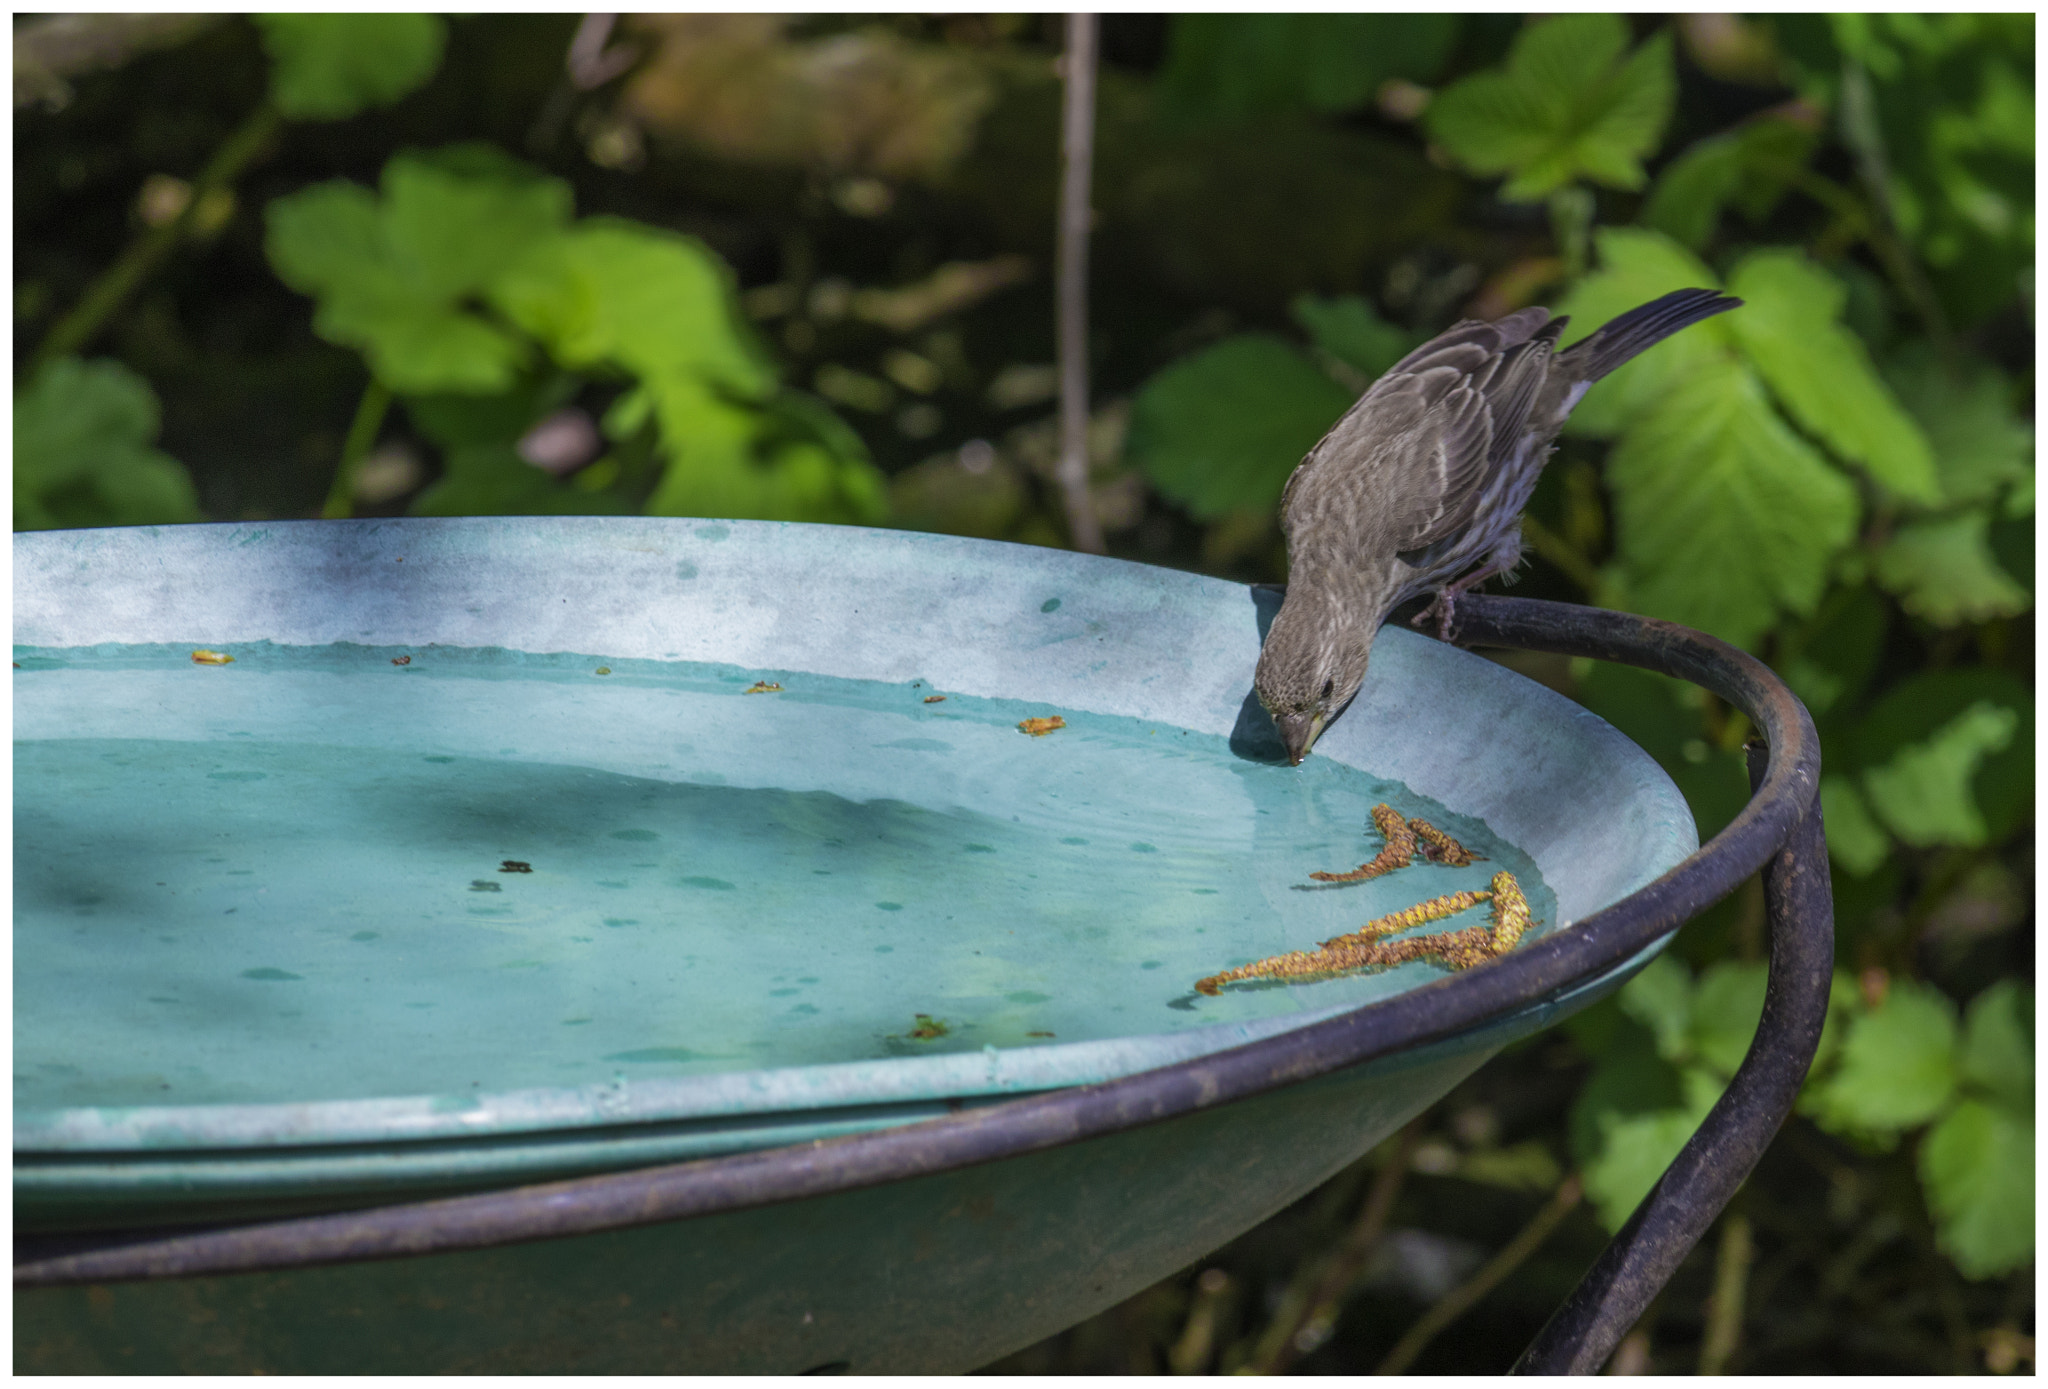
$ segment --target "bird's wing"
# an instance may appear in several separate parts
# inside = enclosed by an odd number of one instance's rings
[[[1341,505],[1335,498],[1348,497],[1373,510],[1378,529],[1389,535],[1397,551],[1421,549],[1469,525],[1489,481],[1511,454],[1522,435],[1548,375],[1556,335],[1546,310],[1528,309],[1495,323],[1463,322],[1422,347],[1387,372],[1311,452],[1282,495],[1282,516],[1290,516],[1295,495],[1313,477],[1324,506]],[[1346,518],[1355,526],[1363,515]]]
[[[1300,524],[1327,520],[1343,533],[1357,534],[1367,527],[1391,540],[1396,551],[1417,548],[1469,521],[1485,473],[1492,440],[1484,394],[1472,389],[1462,367],[1446,364],[1397,378],[1390,372],[1328,432],[1290,479],[1280,505],[1291,532]]]

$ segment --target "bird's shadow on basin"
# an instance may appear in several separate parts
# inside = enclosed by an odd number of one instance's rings
[[[1287,763],[1286,750],[1272,719],[1258,700],[1256,689],[1251,689],[1244,696],[1229,742],[1232,753],[1243,760],[1283,765]],[[1262,647],[1285,595],[1285,585],[1256,584],[1249,587]]]

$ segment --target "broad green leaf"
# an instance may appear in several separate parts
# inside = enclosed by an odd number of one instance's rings
[[[1985,758],[1968,784],[1969,798],[1984,818],[1989,842],[2001,842],[2032,817],[2034,802],[2034,700],[2029,685],[2012,674],[1979,666],[1916,672],[1888,690],[1854,727],[1851,737],[1830,749],[1840,770],[1860,770],[1889,763],[1904,751],[1934,741],[1955,719],[1958,713],[1982,701],[2011,711],[2017,719],[2011,744],[1998,755]]]
[[[1129,456],[1163,495],[1185,506],[1197,520],[1209,520],[1235,512],[1273,508],[1292,470],[1352,403],[1351,396],[1296,349],[1270,335],[1254,334],[1231,338],[1165,368],[1145,383],[1135,400],[1126,448]]]
[[[1806,124],[1767,114],[1727,132],[1698,141],[1672,161],[1657,178],[1641,214],[1642,223],[1697,251],[1713,237],[1723,208],[1733,203],[1754,222],[1767,216],[1782,195],[1790,177],[1804,166],[1817,142],[1817,133]]]
[[[515,444],[539,419],[568,402],[582,383],[576,378],[562,373],[521,383],[513,390],[494,396],[451,394],[410,397],[403,404],[416,430],[436,445],[446,450],[473,444]]]
[[[2034,1107],[2034,992],[2010,977],[1988,987],[1969,1004],[1965,1016],[1961,1067],[1966,1081],[1987,1091],[2005,1105],[2018,1112],[2031,1113]]]
[[[1761,962],[1723,961],[1710,965],[1700,976],[1693,996],[1688,1039],[1689,1051],[1724,1078],[1732,1076],[1750,1047],[1761,1017],[1768,970]]]
[[[508,160],[463,159],[469,152],[459,146],[431,156],[400,154],[387,163],[382,179],[384,228],[389,252],[409,283],[438,299],[453,299],[478,293],[571,220],[574,197],[568,185]]]
[[[1745,301],[1743,308],[1724,316],[1731,333],[1793,418],[1842,457],[1864,468],[1876,482],[1902,498],[1927,504],[1940,500],[1933,457],[1917,424],[1893,398],[1877,374],[1860,342],[1838,322],[1847,292],[1831,276],[1795,251],[1777,249],[1754,252],[1735,268],[1728,290]]]
[[[1609,1014],[1615,1024],[1606,1039],[1592,1052],[1597,1062],[1574,1100],[1569,1118],[1570,1147],[1576,1161],[1583,1165],[1597,1157],[1603,1147],[1605,1127],[1613,1118],[1645,1114],[1682,1106],[1684,1091],[1678,1069],[1659,1055],[1651,1034],[1615,1007]],[[1583,1034],[1575,1028],[1572,1034],[1583,1041]]]
[[[1915,340],[1885,364],[1885,374],[1896,395],[1923,427],[1936,461],[1944,501],[1953,504],[1989,501],[2009,486],[2033,477],[2033,430],[2015,411],[2002,371],[1982,359],[1967,358],[1952,372],[1924,341]]]
[[[554,234],[570,215],[568,188],[506,159],[461,147],[432,156],[400,154],[386,166],[382,200],[353,184],[328,182],[273,201],[266,210],[268,256],[284,282],[317,299],[314,328],[324,339],[363,350],[378,380],[401,395],[459,392],[493,394],[509,389],[531,359],[530,345],[465,306],[468,299]]]
[[[1850,703],[1865,690],[1875,670],[1889,626],[1889,606],[1874,589],[1860,582],[1835,589],[1805,625],[1805,631],[1791,635],[1791,653],[1780,660],[1779,673],[1816,716]]]
[[[1566,336],[1575,342],[1617,316],[1679,288],[1718,288],[1720,280],[1693,254],[1662,233],[1632,228],[1610,228],[1594,235],[1601,269],[1575,286],[1558,311],[1574,319]],[[1608,439],[1623,432],[1631,421],[1663,400],[1674,386],[1702,364],[1728,352],[1727,313],[1685,329],[1627,363],[1592,388],[1567,420],[1568,434]]]
[[[1868,875],[1888,858],[1892,850],[1892,841],[1876,819],[1854,781],[1848,777],[1830,774],[1822,777],[1820,792],[1826,837],[1831,861],[1846,872],[1859,877]]]
[[[297,13],[254,15],[272,63],[271,92],[279,111],[293,119],[328,121],[346,118],[371,107],[390,105],[424,85],[439,68],[446,39],[445,23],[434,14],[360,13]]]
[[[1326,112],[1348,111],[1369,101],[1386,80],[1398,77],[1420,82],[1433,82],[1456,39],[1461,20],[1453,14],[1323,13],[1182,13],[1172,17],[1165,62],[1156,81],[1161,106],[1179,116],[1236,119],[1301,107]]]
[[[2035,1228],[2035,1137],[2032,1116],[1971,1098],[1962,1102],[1929,1133],[1919,1150],[1919,1172],[1936,1222],[1938,1243],[1965,1276],[1979,1280],[2023,1268],[2033,1259]]]
[[[729,269],[711,252],[693,238],[622,220],[592,217],[565,234],[534,242],[528,255],[490,286],[489,299],[514,323],[549,346],[562,364],[578,370],[609,364],[628,369],[660,393],[673,377],[712,382],[724,391],[759,399],[774,389],[774,369],[739,324]]]
[[[1658,35],[1624,60],[1628,29],[1619,15],[1574,13],[1534,23],[1519,34],[1503,68],[1475,74],[1452,85],[1433,100],[1423,116],[1430,136],[1477,174],[1512,174],[1500,194],[1507,200],[1536,200],[1581,178],[1624,189],[1640,188],[1646,179],[1640,161],[1656,149],[1671,111],[1675,89],[1668,34]]]
[[[1683,1078],[1684,1098],[1679,1106],[1635,1115],[1605,1114],[1601,1118],[1599,1152],[1582,1166],[1587,1194],[1603,1224],[1612,1232],[1623,1225],[1699,1127],[1718,1096],[1720,1086],[1702,1071],[1688,1071]]]
[[[558,361],[576,370],[622,369],[640,382],[605,420],[614,439],[627,436],[652,418],[669,464],[647,505],[650,514],[873,522],[886,514],[886,487],[857,441],[841,424],[780,438],[766,409],[775,386],[773,369],[737,317],[730,273],[717,257],[691,238],[624,221],[593,218],[542,244],[490,288],[489,297],[505,316],[548,346]]]
[[[1612,663],[1596,663],[1577,680],[1576,699],[1628,736],[1662,765],[1684,795],[1702,839],[1719,831],[1748,802],[1748,786],[1739,755],[1711,749],[1702,741],[1699,712],[1682,704],[1678,683],[1666,677]]]
[[[1708,630],[1738,645],[1749,645],[1770,628],[1780,611],[1810,612],[1819,598],[1832,558],[1853,540],[1858,510],[1855,488],[1780,421],[1751,370],[1733,359],[1711,356],[1697,361],[1635,422],[1609,455],[1607,477],[1615,499],[1619,566],[1633,602],[1644,612]]]
[[[414,514],[428,516],[566,514],[617,514],[627,508],[617,497],[562,484],[546,472],[523,461],[508,443],[471,443],[445,451],[443,476],[417,498],[410,509]]]
[[[16,529],[174,523],[200,520],[196,491],[183,465],[152,446],[159,429],[158,402],[147,382],[116,361],[61,358],[46,365],[15,397],[13,413],[13,495]]]
[[[1659,955],[1623,988],[1619,996],[1622,1009],[1653,1034],[1658,1054],[1668,1061],[1683,1061],[1689,1056],[1694,984],[1685,965],[1668,953]]]
[[[371,190],[346,180],[333,180],[272,201],[265,208],[267,232],[265,251],[273,269],[287,286],[309,296],[318,296],[353,278],[380,271],[388,257],[377,196]]]
[[[1967,708],[1925,742],[1900,750],[1888,764],[1866,770],[1862,782],[1874,811],[1901,841],[1918,848],[1944,844],[1978,846],[1988,842],[1989,830],[1972,794],[1972,781],[1981,762],[2010,745],[2020,721],[2014,710],[1981,700]]]
[[[1375,379],[1419,344],[1417,336],[1384,320],[1367,300],[1357,296],[1322,297],[1305,294],[1294,299],[1290,312],[1310,337],[1316,347],[1359,371],[1369,380]]]
[[[1883,1138],[1931,1120],[1951,1102],[1958,1082],[1957,1031],[1954,1006],[1933,987],[1907,979],[1896,979],[1881,1005],[1855,1018],[1844,1035],[1838,1067],[1820,1082],[1808,1084],[1802,1106],[1825,1128]]]
[[[2031,596],[2000,566],[1989,545],[1991,518],[1987,507],[1978,506],[1957,514],[1905,522],[1871,556],[1872,574],[1882,586],[1900,597],[1901,607],[1939,626],[1950,627],[2025,612],[2031,605]]]

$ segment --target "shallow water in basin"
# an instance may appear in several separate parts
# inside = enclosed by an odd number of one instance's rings
[[[1320,756],[1297,770],[1238,759],[1221,735],[928,688],[710,665],[450,648],[255,646],[224,667],[193,664],[189,647],[17,648],[15,690],[15,1103],[20,1109],[447,1095],[1153,1034],[1359,1003],[1439,974],[1426,962],[1381,975],[1195,996],[1197,977],[1354,928],[1366,919],[1514,870],[1546,927],[1556,911],[1532,863],[1472,819]],[[1351,868],[1378,850],[1368,811],[1378,800],[1432,819],[1489,860],[1460,870],[1423,864],[1355,887],[1310,889],[1311,870]],[[1056,714],[1067,727],[1030,738],[1018,720]],[[1477,924],[1482,908],[1432,930]]]

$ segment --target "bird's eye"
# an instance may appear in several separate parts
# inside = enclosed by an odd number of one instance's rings
[[[1330,698],[1334,691],[1334,677],[1326,679],[1319,698],[1326,700]]]

